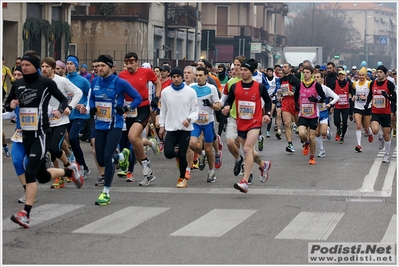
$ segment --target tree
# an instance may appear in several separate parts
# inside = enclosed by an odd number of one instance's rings
[[[313,9],[307,9],[297,13],[296,16],[291,18],[285,28],[286,30],[287,42],[288,46],[312,46],[310,45],[323,47],[323,61],[327,62],[337,54],[342,51],[361,49],[363,43],[359,31],[352,27],[353,23],[352,18],[347,15],[345,11],[341,10],[334,4],[330,4],[321,9],[315,5],[314,14],[313,26],[312,28]]]

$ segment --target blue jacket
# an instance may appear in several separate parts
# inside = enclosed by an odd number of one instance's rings
[[[88,95],[90,88],[90,82],[85,78],[81,76],[75,71],[76,72],[70,73],[65,77],[68,79],[83,92],[82,96],[78,104],[82,104],[86,106],[87,104],[88,99]],[[77,109],[73,109],[69,117],[70,120],[79,119],[89,119],[90,115],[91,114],[81,114]]]

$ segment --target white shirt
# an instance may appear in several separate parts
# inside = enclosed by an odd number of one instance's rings
[[[197,97],[196,93],[194,89],[184,84],[184,88],[180,90],[176,90],[169,86],[163,89],[162,93],[160,115],[159,121],[160,127],[164,127],[166,131],[175,131],[179,130],[192,131],[193,129],[193,124],[198,118],[198,106]],[[185,119],[189,118],[191,121],[190,125],[186,127],[182,124]]]

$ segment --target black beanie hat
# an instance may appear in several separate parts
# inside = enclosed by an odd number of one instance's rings
[[[253,59],[247,59],[249,60],[245,60],[241,67],[243,67],[248,68],[253,74],[256,68],[257,70],[257,62]]]
[[[381,65],[379,66],[378,66],[376,70],[380,70],[384,72],[386,75],[388,70],[385,66]]]
[[[182,76],[180,77],[184,77],[183,72],[179,67],[175,67],[177,68],[173,68],[170,73],[170,75],[171,77],[176,74]]]
[[[30,54],[24,54],[21,61],[26,60],[30,62],[36,69],[39,69],[40,67],[40,59]]]

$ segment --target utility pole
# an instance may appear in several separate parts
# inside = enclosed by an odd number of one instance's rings
[[[273,51],[272,56],[273,54],[273,67],[275,64],[276,48],[276,13],[277,15],[276,3],[274,3],[274,38]]]

